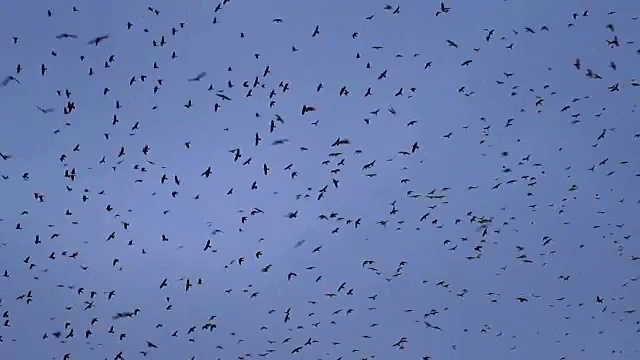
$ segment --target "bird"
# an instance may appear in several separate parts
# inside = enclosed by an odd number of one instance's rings
[[[37,105],[37,109],[44,114],[50,113],[54,111],[54,109],[52,108],[42,108],[38,106]]]
[[[56,39],[68,39],[66,38],[77,39],[78,37],[78,36],[74,34],[64,33],[60,33],[62,34],[56,35]]]
[[[17,83],[20,84],[20,83],[14,76],[8,75],[10,76],[5,77],[3,81],[0,84],[3,87],[7,86],[12,81]]]
[[[207,75],[207,73],[205,72],[200,72],[199,74],[192,78],[189,78],[188,81],[192,82],[199,81]]]
[[[92,44],[96,46],[97,46],[105,40],[109,38],[111,36],[109,35],[102,35],[97,37],[96,37],[89,41],[88,42],[87,44],[92,45]]]

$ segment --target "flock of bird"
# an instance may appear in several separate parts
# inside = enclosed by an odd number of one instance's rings
[[[639,274],[640,258],[637,231],[640,130],[636,112],[640,83],[640,46],[634,42],[640,23],[633,9],[602,11],[584,8],[548,10],[545,23],[493,21],[500,15],[473,13],[463,1],[387,4],[365,1],[329,4],[284,1],[266,5],[225,0],[209,5],[187,4],[123,5],[135,13],[104,14],[105,9],[51,3],[29,15],[44,24],[28,30],[22,14],[3,9],[1,49],[0,118],[0,358],[107,359],[363,359],[537,358],[560,359],[640,357]],[[528,6],[495,0],[486,6],[526,13]]]

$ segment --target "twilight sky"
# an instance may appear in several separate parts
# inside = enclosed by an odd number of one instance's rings
[[[0,252],[0,359],[568,359],[640,359],[640,224],[640,134],[637,105],[640,94],[640,3],[634,0],[561,2],[549,0],[427,1],[237,1],[83,1],[0,2]]]

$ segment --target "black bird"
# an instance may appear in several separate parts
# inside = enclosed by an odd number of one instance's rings
[[[196,77],[190,78],[187,80],[191,82],[199,81],[207,75],[207,73],[205,72],[200,72]]]
[[[57,34],[56,39],[61,39],[70,38],[77,39],[78,37],[77,35],[73,34],[66,33],[62,33],[58,35]]]
[[[93,44],[96,46],[97,46],[102,42],[110,37],[110,35],[101,35],[103,36],[99,36],[87,42],[89,45]]]

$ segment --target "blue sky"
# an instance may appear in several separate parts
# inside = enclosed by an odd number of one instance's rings
[[[640,5],[630,0],[612,3],[533,1],[444,2],[448,12],[437,16],[439,1],[262,2],[233,0],[223,3],[157,1],[150,5],[124,1],[77,3],[65,0],[53,3],[39,1],[0,3],[0,138],[0,273],[0,359],[56,358],[89,359],[204,359],[464,359],[475,358],[570,359],[637,358],[639,350],[638,228],[640,129],[637,118]],[[136,315],[119,320],[111,316],[136,310]],[[110,36],[96,45],[87,42],[105,34]],[[302,115],[303,105],[316,108]],[[588,69],[602,78],[586,76]],[[350,140],[334,147],[336,139]],[[200,175],[211,166],[210,177]]]

